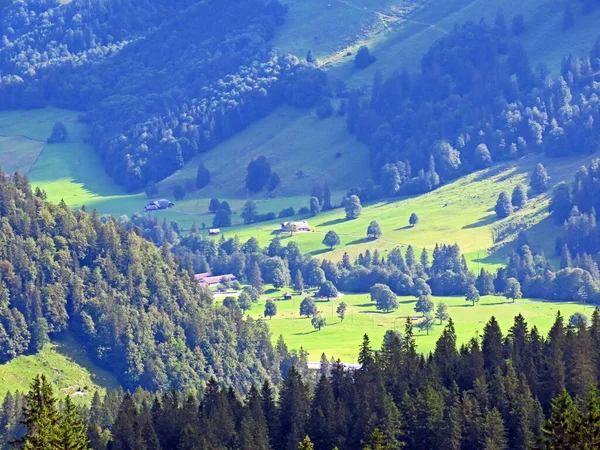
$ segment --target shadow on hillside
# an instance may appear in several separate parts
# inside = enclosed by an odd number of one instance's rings
[[[409,229],[414,227],[411,225],[406,225],[408,226],[404,226],[396,229],[393,231],[399,231]]]
[[[78,341],[76,336],[68,332],[62,332],[52,340],[57,346],[57,351],[88,371],[93,382],[100,386],[112,389],[116,389],[120,386],[116,377],[108,370],[98,364],[87,354],[85,349]],[[84,385],[79,388],[84,388]]]
[[[528,239],[530,248],[535,255],[543,252],[549,262],[556,268],[558,262],[558,258],[555,254],[555,239],[562,231],[561,227],[555,224],[552,217],[549,216],[526,230],[525,233]],[[505,263],[510,256],[512,252],[517,250],[517,243],[516,238],[497,247],[484,257],[474,260],[474,262],[479,262],[489,264],[500,264]]]
[[[353,245],[365,243],[370,242],[371,242],[375,239],[368,237],[365,238],[357,239],[348,243],[347,245]]]
[[[317,227],[323,227],[336,225],[344,222],[348,220],[344,218],[339,218],[337,219],[329,220],[329,221],[321,223],[322,224],[317,225]]]
[[[292,335],[299,336],[304,336],[312,334],[317,332],[319,330],[314,330],[307,332],[299,333],[295,333]]]
[[[508,169],[505,165],[501,165],[488,169],[490,170],[483,170],[479,173],[473,178],[473,182],[476,182],[483,181],[499,174]]]
[[[477,228],[489,225],[495,222],[496,220],[496,215],[494,214],[490,214],[490,215],[480,218],[477,222],[463,226],[462,229],[470,229]]]
[[[312,250],[314,251],[309,252],[310,255],[315,256],[323,254],[332,251],[328,248],[323,248],[325,249]]]

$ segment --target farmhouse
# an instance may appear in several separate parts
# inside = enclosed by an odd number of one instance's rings
[[[290,228],[289,227],[293,224],[295,224],[298,232],[307,232],[311,231],[309,224],[305,221],[300,221],[296,222],[282,222],[280,231],[285,232],[289,232]]]
[[[221,283],[224,278],[230,281],[236,280],[236,277],[232,274],[226,274],[214,276],[209,272],[197,274],[196,273],[195,278],[200,286],[207,287],[215,286]]]
[[[209,235],[213,236],[218,235],[221,233],[220,229],[216,228],[212,229],[209,229],[208,231]]]
[[[159,199],[161,200],[156,200],[151,202],[144,207],[143,210],[145,212],[149,212],[153,211],[164,210],[173,207],[174,205],[173,203],[166,199]]]

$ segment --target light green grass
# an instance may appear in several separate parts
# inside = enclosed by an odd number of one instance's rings
[[[54,388],[56,394],[60,396],[69,395],[78,403],[89,404],[95,391],[104,392],[105,388],[117,388],[119,385],[113,375],[95,365],[85,353],[84,349],[77,343],[75,338],[69,335],[63,335],[60,339],[46,345],[42,351],[34,355],[20,356],[7,363],[0,365],[0,399],[4,397],[8,391],[12,392],[19,391],[24,392],[28,391],[32,379],[38,374],[45,374]]]
[[[328,325],[319,332],[312,327],[310,318],[299,317],[299,305],[303,297],[294,295],[292,300],[276,302],[278,310],[277,315],[271,319],[265,319],[272,333],[273,343],[282,334],[289,349],[299,350],[300,346],[309,352],[309,361],[318,361],[323,352],[329,358],[334,357],[346,362],[356,362],[359,346],[365,333],[368,334],[375,349],[379,349],[386,330],[393,329],[403,333],[407,315],[414,319],[416,342],[420,352],[427,353],[434,350],[435,344],[443,329],[438,322],[428,335],[416,328],[420,315],[414,311],[416,299],[409,297],[399,297],[400,306],[397,311],[386,313],[377,311],[368,294],[352,294],[330,301],[318,301],[317,306],[322,315],[326,318]],[[434,297],[435,304],[443,300],[449,307],[449,312],[455,324],[458,344],[465,343],[473,337],[482,335],[484,327],[492,316],[496,317],[504,334],[508,333],[516,315],[522,313],[530,327],[536,325],[542,334],[547,334],[559,309],[566,321],[574,312],[583,312],[590,316],[593,310],[589,305],[586,309],[580,304],[565,302],[553,302],[523,299],[513,303],[505,301],[504,297],[484,296],[479,304],[474,307],[462,297]],[[249,315],[255,318],[262,318],[266,296],[251,308]],[[341,322],[335,312],[340,301],[344,301],[348,306],[345,320]],[[269,295],[280,297],[280,293],[276,292]]]
[[[245,179],[248,164],[252,159],[262,155],[268,159],[274,172],[278,173],[282,183],[272,195],[282,197],[308,195],[315,182],[328,183],[332,190],[349,188],[361,180],[371,177],[368,160],[368,148],[346,132],[345,118],[334,117],[324,120],[319,119],[312,110],[303,110],[285,106],[276,109],[269,117],[256,122],[207,153],[195,158],[182,169],[160,183],[161,192],[170,193],[176,184],[194,183],[198,167],[201,161],[211,172],[211,183],[194,195],[206,198],[214,196],[230,198],[246,199]],[[254,197],[265,199],[268,195],[264,192]],[[296,175],[298,171],[304,172],[301,178]],[[336,158],[337,152],[341,153],[341,157]]]
[[[296,241],[303,253],[310,253],[326,259],[339,260],[345,251],[353,258],[363,251],[377,249],[383,254],[397,246],[404,247],[409,244],[419,249],[424,248],[432,250],[436,244],[458,244],[466,255],[471,268],[485,267],[492,270],[502,265],[506,251],[493,254],[499,245],[514,238],[519,229],[499,235],[500,231],[512,224],[521,224],[522,228],[537,226],[535,233],[530,233],[530,238],[535,249],[544,251],[551,257],[555,237],[559,229],[546,220],[549,193],[531,198],[525,208],[504,220],[498,220],[493,210],[498,195],[503,191],[509,194],[517,183],[528,184],[528,175],[539,161],[546,166],[553,184],[565,180],[581,166],[589,161],[591,156],[553,159],[532,155],[518,161],[500,164],[488,169],[471,174],[427,194],[396,200],[388,200],[365,206],[360,217],[350,221],[346,220],[344,209],[338,209],[307,219],[312,228],[311,232],[290,235],[286,233],[279,234],[274,230],[279,227],[279,221],[262,223],[222,230],[226,237],[237,235],[243,241],[255,236],[263,246],[277,236],[282,237],[284,246],[290,239]],[[331,229],[340,235],[341,245],[331,252],[322,243],[323,237]],[[367,239],[366,232],[368,225],[373,220],[378,220],[384,235],[378,240]],[[420,217],[420,223],[414,227],[409,227],[408,220],[413,211]],[[342,198],[333,198],[339,204]]]

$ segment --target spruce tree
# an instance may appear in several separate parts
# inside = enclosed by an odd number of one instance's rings
[[[61,414],[60,421],[58,427],[58,441],[55,448],[58,450],[88,450],[87,428],[78,414],[72,401],[70,396],[66,396],[63,410]]]
[[[581,421],[581,414],[574,404],[570,395],[563,389],[558,396],[552,402],[551,412],[550,417],[543,427],[538,448],[552,450],[574,449],[579,447],[578,437],[580,432],[579,428]]]
[[[307,386],[304,383],[300,374],[293,365],[288,372],[281,389],[279,404],[279,424],[275,442],[281,450],[297,450],[298,444],[306,434],[306,425],[309,418],[310,406]]]
[[[496,319],[493,315],[484,328],[484,331],[482,343],[482,349],[484,361],[484,367],[492,374],[496,368],[502,366],[504,360],[503,351],[503,346],[502,342],[503,340],[502,333]]]
[[[53,449],[57,446],[59,435],[59,415],[54,395],[51,386],[44,374],[35,377],[31,385],[30,390],[25,397],[25,404],[23,412],[23,419],[22,423],[26,426],[27,431],[23,439],[23,449],[28,450]]]

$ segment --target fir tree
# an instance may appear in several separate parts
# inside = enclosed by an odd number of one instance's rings
[[[59,427],[60,419],[56,404],[56,399],[53,394],[51,386],[44,374],[35,377],[31,385],[30,390],[25,397],[25,404],[23,412],[23,423],[26,427],[27,431],[23,439],[23,449],[28,450],[52,449],[57,446],[59,438]]]
[[[543,427],[539,448],[541,449],[558,450],[574,448],[578,448],[578,442],[579,428],[581,421],[581,415],[574,404],[570,395],[563,389],[557,398],[552,401],[552,405],[550,417]]]

